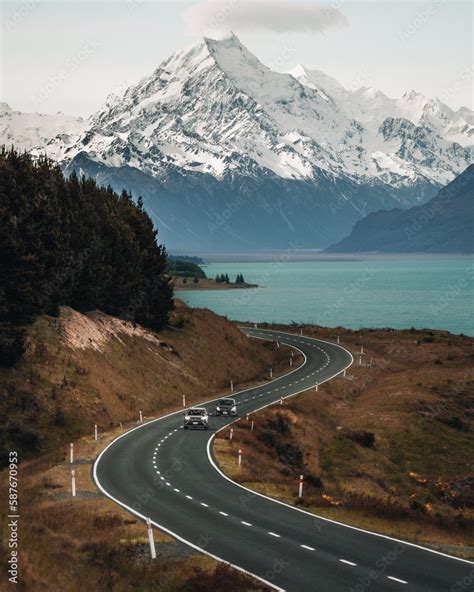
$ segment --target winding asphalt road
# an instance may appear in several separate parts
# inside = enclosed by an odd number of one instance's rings
[[[234,419],[211,417],[211,430],[182,430],[182,411],[141,425],[116,439],[104,449],[95,462],[93,472],[97,486],[107,496],[140,518],[149,517],[153,524],[187,544],[254,576],[276,589],[297,592],[382,591],[467,592],[473,589],[474,564],[411,544],[328,520],[254,493],[232,482],[218,468],[212,455],[212,441],[216,432]],[[263,385],[234,394],[241,416],[330,380],[352,364],[352,355],[339,345],[288,333],[242,328],[249,336],[276,341],[298,349],[304,354],[305,362],[292,372]],[[214,411],[214,404],[208,402],[208,411]]]

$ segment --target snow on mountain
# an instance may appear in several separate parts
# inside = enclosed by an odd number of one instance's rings
[[[421,179],[437,184],[445,184],[469,164],[471,157],[469,151],[456,146],[452,139],[444,137],[447,133],[469,145],[469,130],[440,103],[409,94],[396,101],[373,89],[347,90],[335,80],[319,71],[309,71],[300,65],[290,74],[276,72],[264,65],[232,35],[219,40],[205,39],[165,60],[154,73],[126,91],[123,97],[109,103],[91,118],[90,125],[75,144],[66,148],[63,154],[68,161],[84,151],[95,162],[113,167],[128,166],[135,167],[157,178],[164,177],[172,166],[221,178],[230,173],[253,174],[274,174],[281,178],[315,181],[322,170],[337,177],[347,176],[360,183],[378,181],[395,186],[409,186]],[[396,122],[397,133],[387,131],[391,119],[408,119],[423,131],[402,137],[403,126]]]
[[[370,87],[351,92],[325,73],[298,66],[290,73],[276,72],[264,65],[232,34],[219,40],[205,39],[168,57],[152,74],[126,90],[122,96],[111,96],[103,107],[85,122],[71,118],[66,126],[65,115],[48,116],[4,113],[0,110],[0,125],[5,126],[0,141],[12,141],[37,153],[45,150],[69,170],[88,175],[119,190],[124,187],[144,197],[145,205],[155,218],[168,245],[185,249],[235,248],[237,242],[244,248],[285,248],[294,235],[307,247],[324,246],[345,236],[357,220],[374,210],[398,206],[407,207],[424,201],[468,166],[472,159],[474,113],[465,108],[455,112],[439,101],[409,92],[397,101]]]
[[[19,150],[34,151],[32,150],[47,151],[52,158],[61,159],[64,150],[76,140],[78,135],[86,128],[87,122],[81,118],[67,116],[60,112],[56,114],[25,113],[13,110],[7,103],[0,102],[0,143],[8,146],[12,144]]]

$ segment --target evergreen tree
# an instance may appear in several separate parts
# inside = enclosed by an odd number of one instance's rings
[[[96,309],[159,329],[166,325],[172,305],[173,292],[167,272],[166,250],[157,241],[157,232],[144,209],[141,197],[135,205],[130,193],[124,192],[119,196],[110,188],[101,188],[91,179],[79,179],[75,173],[65,179],[58,165],[43,157],[33,160],[29,155],[2,148],[0,152],[0,273],[2,280],[0,290],[0,363],[13,363],[22,353],[22,327],[30,323],[41,313],[56,314],[60,305],[69,305],[81,311]]]
[[[230,282],[228,274],[225,274],[224,278],[224,282],[227,284],[231,283]]]
[[[218,283],[222,282],[221,281],[220,275],[218,273],[215,278],[215,282]]]

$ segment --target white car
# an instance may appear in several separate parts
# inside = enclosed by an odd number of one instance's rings
[[[203,427],[205,429],[209,429],[209,417],[206,408],[194,407],[196,408],[191,408],[184,413],[184,429],[193,428]]]

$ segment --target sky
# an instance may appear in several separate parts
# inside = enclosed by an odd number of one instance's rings
[[[473,109],[473,5],[469,2],[438,0],[433,2],[336,0],[328,4],[295,0],[250,2],[246,0],[184,2],[180,1],[124,0],[120,2],[18,0],[12,3],[0,0],[1,20],[1,55],[0,100],[21,111],[52,113],[59,112],[86,117],[101,107],[110,93],[121,93],[130,85],[153,72],[161,62],[175,51],[192,44],[204,35],[215,37],[232,29],[243,44],[263,62],[278,71],[287,71],[299,63],[310,69],[322,70],[352,90],[365,86],[374,86],[393,98],[414,89],[428,96],[438,96],[454,109],[464,105]]]

